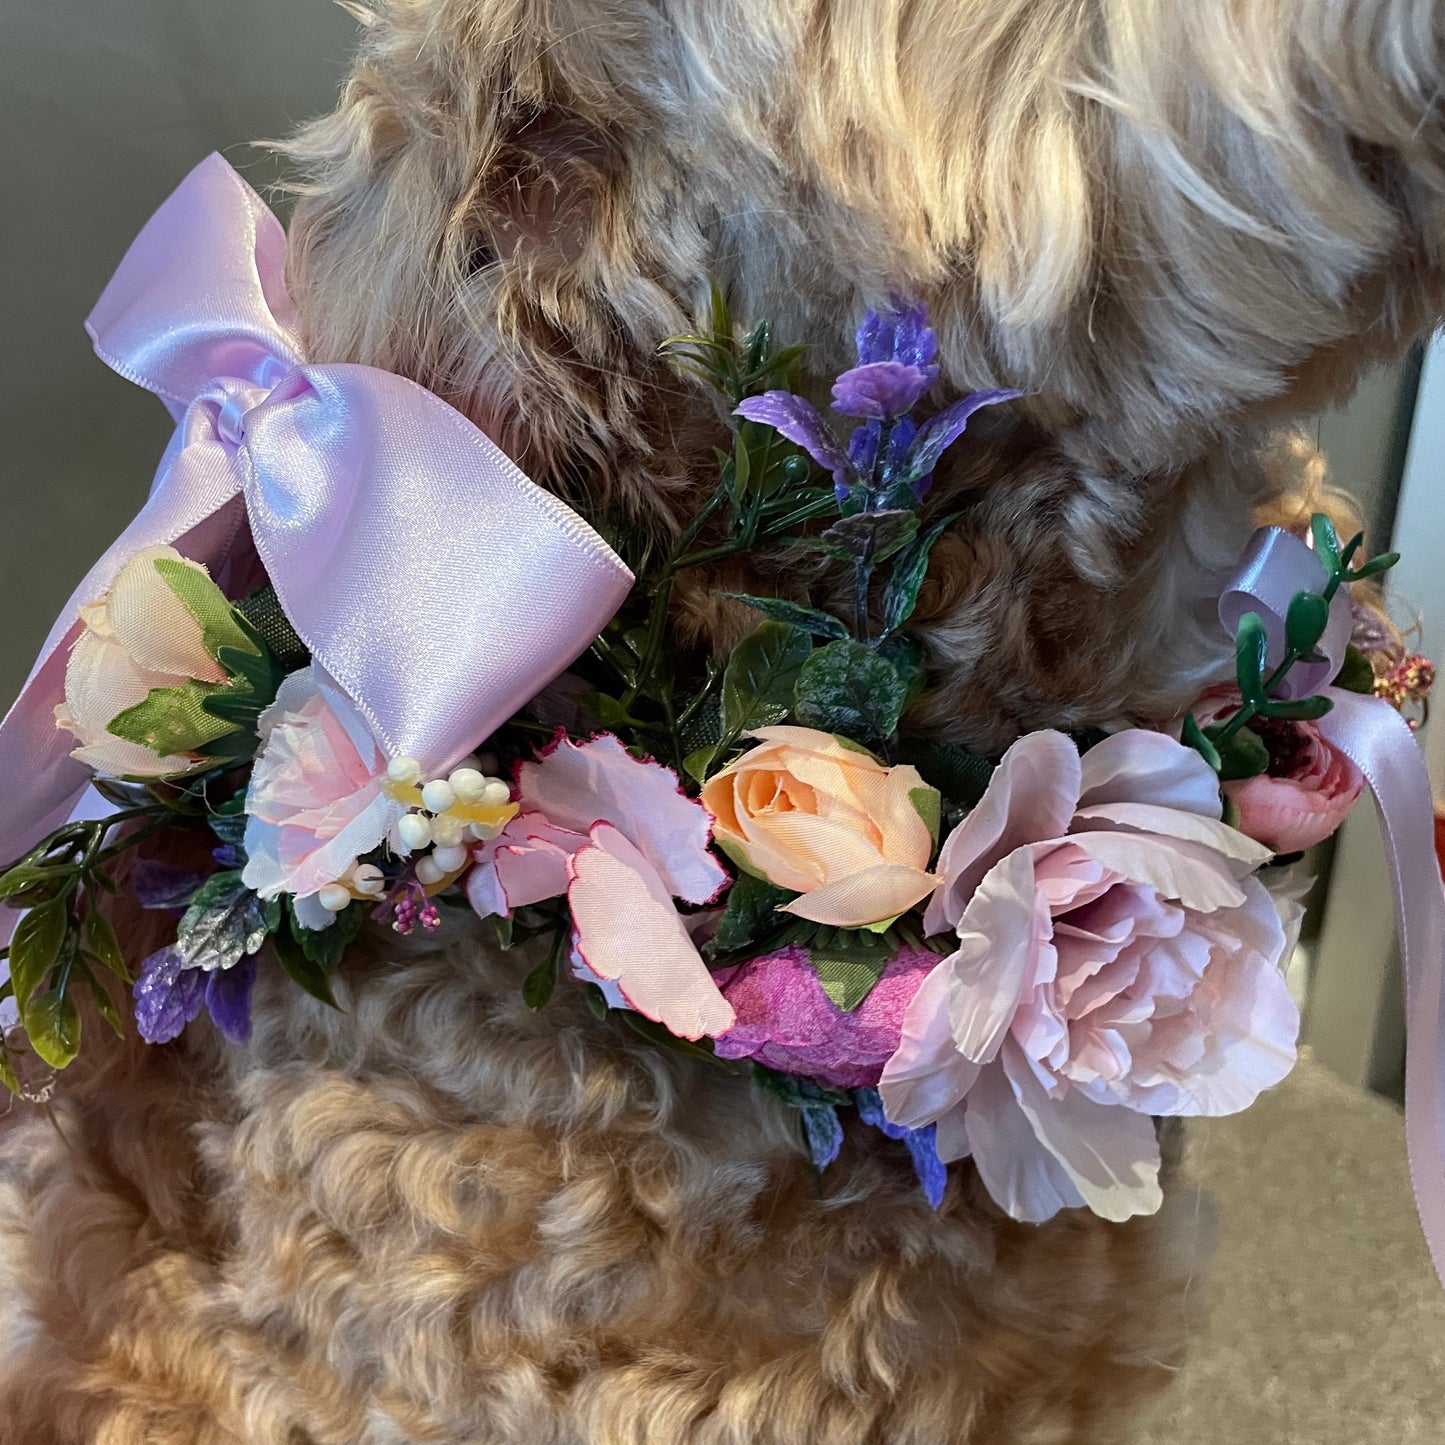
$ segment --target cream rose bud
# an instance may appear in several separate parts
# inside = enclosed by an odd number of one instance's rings
[[[176,687],[192,680],[223,683],[227,675],[205,649],[201,625],[155,568],[161,558],[205,571],[169,546],[152,546],[137,553],[123,565],[104,598],[80,609],[85,629],[74,644],[66,668],[64,704],[56,710],[57,725],[73,733],[82,745],[71,755],[101,775],[124,777],[152,777],[184,772],[197,764],[191,755],[158,756],[152,749],[109,733],[109,725],[119,714],[144,701],[152,689]]]
[[[760,744],[714,777],[704,787],[700,799],[715,819],[714,840],[741,865],[776,886],[802,895],[783,910],[834,927],[869,927],[890,921],[931,894],[937,879],[927,870],[935,843],[939,796],[911,766],[886,767],[867,753],[816,730],[781,725],[756,731]]]

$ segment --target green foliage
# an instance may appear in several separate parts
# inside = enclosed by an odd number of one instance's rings
[[[940,840],[941,820],[941,797],[939,791],[931,787],[912,788],[908,796],[911,803],[928,828],[936,849]]]
[[[780,914],[778,910],[798,895],[781,889],[750,873],[741,872],[727,894],[726,905],[705,953],[711,962],[725,961],[746,950],[756,950],[764,940],[784,929],[793,927],[796,922],[791,916]]]
[[[249,652],[255,650],[251,637],[233,606],[206,572],[189,563],[169,558],[158,558],[154,563],[156,571],[201,627],[203,648],[224,667],[220,654],[225,648]]]
[[[219,693],[225,702],[227,691],[222,685],[192,681],[174,686],[152,689],[143,700],[113,717],[107,730],[118,737],[147,748],[160,757],[199,752],[222,737],[236,731],[236,724],[207,709],[208,700]]]
[[[808,946],[809,960],[825,993],[838,1008],[850,1012],[858,1008],[881,977],[897,948],[897,939],[869,930],[856,930],[820,928]]]
[[[1267,633],[1261,618],[1256,612],[1245,612],[1236,632],[1236,674],[1239,690],[1246,703],[1256,706],[1266,700],[1265,677],[1268,644]]]
[[[765,621],[733,650],[723,675],[721,723],[725,739],[734,739],[759,728],[780,722],[792,711],[796,686],[801,670],[813,652],[813,643],[805,630],[776,621]]]
[[[822,539],[830,544],[830,554],[843,558],[868,561],[878,564],[890,558],[912,543],[919,531],[920,523],[917,513],[898,509],[857,513],[841,518],[822,533]]]
[[[927,783],[938,790],[946,801],[959,809],[971,809],[981,799],[996,766],[990,759],[969,752],[955,745],[935,740],[907,738],[897,748],[898,761],[913,765]]]
[[[1294,594],[1289,606],[1286,619],[1286,644],[1303,657],[1312,653],[1323,636],[1329,621],[1330,605],[1322,595],[1300,591]]]
[[[852,1106],[852,1096],[845,1091],[834,1089],[810,1079],[773,1070],[754,1062],[749,1070],[753,1083],[791,1107],[802,1110],[824,1107],[840,1108]]]
[[[895,667],[871,648],[854,640],[835,641],[813,653],[798,675],[795,713],[802,724],[832,733],[842,733],[858,739],[885,741],[893,735],[908,697],[908,688]]]
[[[210,876],[197,892],[178,925],[176,945],[190,966],[210,971],[229,970],[243,958],[258,952],[268,936],[280,927],[282,907],[279,899],[263,900],[243,884],[240,870],[225,870]]]
[[[765,598],[742,594],[724,592],[719,595],[745,603],[771,620],[823,638],[838,640],[847,639],[850,635],[847,626],[837,618],[815,609],[780,598]]]
[[[926,574],[934,545],[957,517],[956,513],[941,519],[909,545],[896,562],[883,594],[883,607],[885,636],[893,633],[910,619],[915,609]]]
[[[1374,691],[1375,679],[1373,670],[1367,657],[1357,648],[1352,645],[1347,647],[1344,661],[1339,672],[1333,681],[1334,686],[1357,694],[1372,695]]]

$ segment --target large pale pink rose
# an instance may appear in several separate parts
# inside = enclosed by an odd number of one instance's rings
[[[1014,1217],[1035,1222],[1079,1204],[1115,1221],[1157,1209],[1159,1155],[1152,1115],[1215,1115],[1238,1112],[1290,1071],[1300,1018],[1279,971],[1285,936],[1272,899],[1253,874],[1269,851],[1221,822],[1217,779],[1198,754],[1161,734],[1133,729],[1115,734],[1080,758],[1071,740],[1053,731],[1025,736],[1006,755],[981,802],[947,840],[937,868],[943,880],[928,909],[928,932],[956,931],[959,949],[929,975],[908,1008],[901,1045],[884,1070],[880,1088],[890,1119],[913,1128],[935,1121],[941,1157],[972,1155],[993,1198]]]
[[[775,885],[802,895],[782,910],[827,926],[855,928],[888,922],[930,894],[936,880],[927,868],[935,840],[927,814],[937,823],[938,795],[911,766],[886,767],[868,754],[814,729],[779,726],[756,730],[758,745],[708,781],[701,800],[714,817],[718,843],[748,868]]]
[[[712,901],[728,882],[728,875],[710,851],[711,819],[704,808],[681,791],[676,774],[654,761],[634,759],[616,737],[606,733],[579,745],[562,738],[537,761],[521,766],[517,782],[520,810],[498,837],[478,847],[467,883],[468,898],[479,915],[508,914],[514,909],[566,894],[574,926],[573,970],[604,988],[613,1004],[625,1004],[687,1039],[722,1033],[734,1023],[734,1015],[705,964],[673,899],[699,905]]]
[[[221,684],[228,676],[204,647],[202,627],[157,570],[156,561],[169,561],[205,576],[205,569],[166,545],[141,549],[122,566],[104,597],[80,609],[85,628],[74,644],[65,669],[65,703],[56,710],[57,725],[73,733],[81,744],[71,755],[100,774],[115,777],[160,777],[210,765],[210,760],[184,753],[162,756],[141,743],[115,736],[108,729],[119,714],[144,701],[153,689],[172,688],[192,680]]]
[[[264,898],[290,893],[305,901],[346,874],[355,861],[388,840],[397,851],[406,851],[393,833],[408,804],[391,796],[386,786],[387,759],[355,706],[317,667],[309,667],[288,676],[258,723],[263,745],[255,763],[247,794],[246,865],[242,880]]]
[[[1265,721],[1257,726],[1271,757],[1267,772],[1256,777],[1226,782],[1223,787],[1236,812],[1236,827],[1278,854],[1296,853],[1318,844],[1335,833],[1361,796],[1365,779],[1353,761],[1330,742],[1312,721]],[[1236,689],[1221,689],[1205,696],[1193,711],[1201,726],[1233,713],[1241,703]]]

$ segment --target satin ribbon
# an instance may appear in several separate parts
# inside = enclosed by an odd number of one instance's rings
[[[460,413],[417,384],[369,366],[307,364],[284,279],[286,233],[262,201],[223,159],[213,155],[196,168],[142,230],[86,323],[98,353],[115,371],[160,396],[178,422],[144,508],[85,578],[51,631],[27,684],[0,726],[0,864],[9,862],[66,820],[88,783],[89,770],[69,757],[76,740],[54,724],[70,647],[80,631],[76,608],[100,598],[126,560],[146,545],[171,544],[221,577],[254,546],[289,618],[319,664],[355,702],[389,756],[414,756],[432,773],[442,772],[524,705],[589,646],[625,597],[634,579],[607,544],[566,506],[531,483],[500,449]]]
[[[1286,680],[1291,698],[1321,692],[1334,706],[1317,724],[1324,738],[1356,763],[1372,793],[1385,847],[1406,989],[1406,1138],[1416,1207],[1437,1274],[1445,1284],[1445,1044],[1442,982],[1445,975],[1445,889],[1435,851],[1432,789],[1415,735],[1390,703],[1325,685],[1343,664],[1350,628],[1341,629],[1335,617],[1350,618],[1343,587],[1332,601],[1330,624],[1319,648],[1326,662],[1295,665]],[[1272,665],[1277,665],[1284,653],[1283,618],[1295,591],[1321,591],[1325,581],[1324,565],[1303,540],[1272,527],[1255,533],[1240,571],[1220,601],[1220,617],[1232,634],[1245,611],[1255,610],[1266,623]]]

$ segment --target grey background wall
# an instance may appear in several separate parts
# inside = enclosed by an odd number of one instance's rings
[[[247,143],[284,134],[299,121],[331,107],[353,45],[356,22],[330,0],[0,0],[0,316],[0,698],[8,705],[47,630],[77,581],[137,509],[171,427],[162,406],[94,360],[82,323],[124,249],[151,211],[197,161],[218,148],[259,187],[273,179],[277,169]]]

